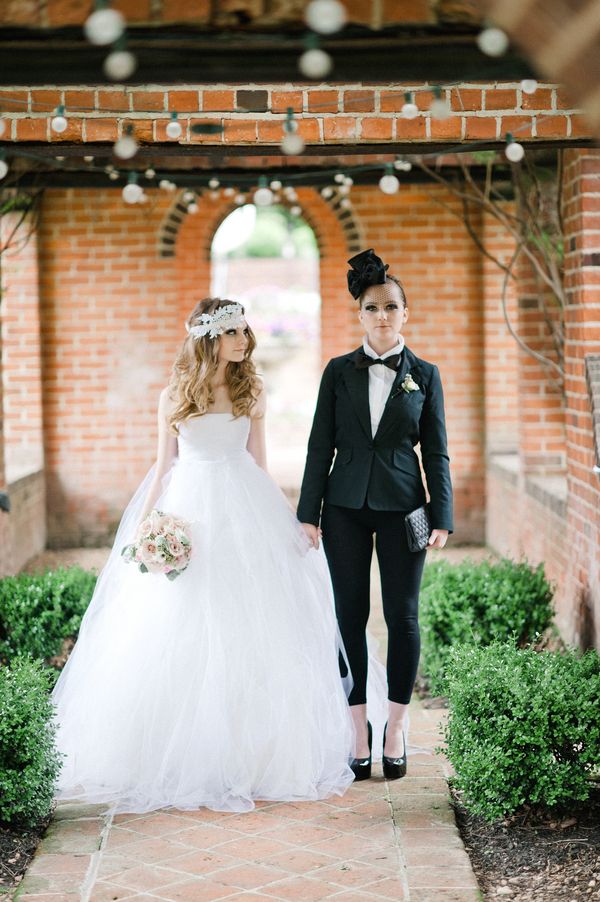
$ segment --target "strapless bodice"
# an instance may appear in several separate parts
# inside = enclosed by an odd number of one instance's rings
[[[246,446],[250,429],[250,419],[247,415],[235,418],[229,413],[208,413],[201,416],[193,417],[179,424],[178,449],[179,460],[183,462],[221,460],[233,458],[247,454]]]

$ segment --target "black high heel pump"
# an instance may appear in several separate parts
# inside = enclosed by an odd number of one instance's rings
[[[372,759],[372,728],[370,722],[367,722],[368,732],[369,758],[353,758],[350,763],[350,766],[355,776],[355,780],[358,781],[369,779],[371,777]]]
[[[398,758],[388,757],[383,754],[382,761],[383,771],[384,777],[388,780],[393,780],[401,778],[405,776],[407,771],[407,735],[404,729],[402,732],[404,744],[403,756]],[[385,749],[385,743],[387,727],[387,721],[386,723],[383,736],[383,746]]]

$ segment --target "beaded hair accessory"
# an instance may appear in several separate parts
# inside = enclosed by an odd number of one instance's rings
[[[212,314],[206,313],[200,315],[199,322],[190,327],[186,322],[186,329],[195,340],[208,334],[211,339],[212,339],[222,334],[229,329],[238,327],[244,325],[243,314],[243,308],[240,304],[234,303],[219,308]]]

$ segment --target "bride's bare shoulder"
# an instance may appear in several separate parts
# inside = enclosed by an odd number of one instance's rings
[[[161,392],[159,398],[159,412],[168,417],[172,413],[176,406],[175,402],[172,397],[170,387],[166,386]]]

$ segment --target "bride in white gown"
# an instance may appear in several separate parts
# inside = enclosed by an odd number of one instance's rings
[[[354,732],[346,697],[351,688],[351,676],[341,681],[338,654],[344,654],[335,616],[327,564],[322,550],[312,548],[286,499],[266,471],[264,439],[265,394],[250,358],[256,342],[239,305],[209,298],[197,305],[186,324],[189,331],[174,367],[170,386],[160,395],[157,461],[126,509],[108,562],[101,574],[75,646],[53,692],[58,748],[64,757],[55,797],[113,803],[113,811],[140,812],[167,807],[244,811],[254,808],[254,800],[312,800],[343,793],[355,777],[350,767],[354,746]],[[192,559],[186,570],[172,583],[162,575],[141,572],[119,556],[143,518],[154,507],[191,523]],[[385,715],[385,672],[374,659],[369,667],[374,732],[380,733]]]

